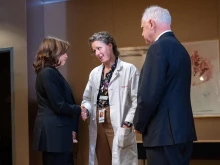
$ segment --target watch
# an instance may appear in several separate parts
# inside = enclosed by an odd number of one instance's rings
[[[125,121],[124,120],[123,124],[129,127],[131,127],[133,124],[129,122]]]

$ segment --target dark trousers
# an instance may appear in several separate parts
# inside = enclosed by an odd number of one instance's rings
[[[44,152],[43,151],[42,156],[43,165],[72,165],[74,164],[73,159],[73,154],[72,152],[62,153],[48,152]]]
[[[146,148],[147,164],[150,165],[188,165],[190,164],[190,160],[193,148],[193,143],[191,142],[189,143],[185,143],[173,145],[166,146],[152,147],[148,147]]]

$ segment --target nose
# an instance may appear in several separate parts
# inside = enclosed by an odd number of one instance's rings
[[[65,55],[66,58],[68,58],[67,52]]]
[[[100,51],[96,49],[95,52],[95,54],[96,56],[100,54]]]

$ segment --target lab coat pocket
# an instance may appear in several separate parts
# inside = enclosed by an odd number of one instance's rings
[[[135,142],[135,135],[133,131],[133,128],[124,128],[122,127],[118,129],[118,143],[119,147],[126,147],[134,144]]]

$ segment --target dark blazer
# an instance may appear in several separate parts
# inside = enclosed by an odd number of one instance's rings
[[[38,110],[35,122],[34,131],[34,149],[41,151],[50,152],[67,152],[72,151],[73,142],[72,141],[72,131],[76,131],[77,133],[79,116],[81,112],[80,106],[76,105],[73,97],[72,92],[70,87],[64,78],[56,68],[48,67],[44,67],[38,74],[36,80],[36,91],[38,103]]]
[[[140,74],[138,94],[137,107],[134,119],[134,123],[135,129],[141,132],[144,146],[149,147],[170,145],[189,142],[196,140],[196,136],[193,116],[192,111],[190,98],[191,78],[191,62],[189,54],[180,42],[176,38],[172,32],[166,32],[156,41],[150,46],[143,66]]]

